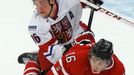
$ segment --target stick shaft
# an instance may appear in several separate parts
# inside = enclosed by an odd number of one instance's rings
[[[115,20],[120,20],[120,21],[130,25],[134,27],[134,23],[128,20],[117,15],[103,8],[92,3],[86,0],[79,0],[82,2],[88,5],[88,6],[93,8],[111,17],[117,19]]]
[[[94,8],[91,8],[90,14],[88,22],[88,30],[91,30],[92,21],[93,21],[94,12]],[[93,2],[95,1],[91,0],[92,3],[95,3]]]

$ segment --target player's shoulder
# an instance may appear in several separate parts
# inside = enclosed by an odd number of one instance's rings
[[[121,60],[114,54],[112,56],[115,64],[117,67],[124,68],[124,66]]]
[[[88,45],[83,45],[78,44],[74,45],[64,56],[64,59],[69,58],[67,57],[73,56],[78,59],[87,57],[89,53],[92,46],[87,44]]]
[[[76,44],[71,48],[83,49],[91,48],[93,45],[91,44]]]
[[[92,46],[90,44],[80,45],[82,44],[77,44],[73,46],[72,46],[68,52],[66,53],[75,52],[81,52],[89,50]]]
[[[67,8],[65,7],[69,8],[75,5],[80,4],[80,0],[57,0],[57,2],[61,8],[62,5],[62,8]]]
[[[70,69],[69,70],[71,69],[71,70],[75,71],[76,68],[85,67],[81,65],[84,64],[86,65],[87,61],[88,63],[89,52],[90,50],[88,45],[76,45],[72,47],[69,52],[66,53],[62,58],[63,65],[66,70]]]
[[[114,54],[112,55],[114,62],[121,63],[120,59]]]

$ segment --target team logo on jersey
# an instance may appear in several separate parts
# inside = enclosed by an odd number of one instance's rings
[[[64,43],[70,40],[72,36],[72,31],[73,33],[71,24],[68,18],[67,17],[66,15],[65,17],[58,22],[52,25],[51,24],[51,29],[54,37],[58,40],[58,43]]]

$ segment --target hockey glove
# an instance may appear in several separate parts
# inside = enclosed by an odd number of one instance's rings
[[[91,43],[95,43],[94,34],[90,31],[86,31],[82,32],[75,40],[74,38],[74,41],[66,45],[63,46],[66,48],[65,53],[70,49],[73,45],[78,44],[82,45]]]
[[[89,2],[93,2],[95,4],[100,6],[101,5],[104,3],[102,0],[88,0]]]

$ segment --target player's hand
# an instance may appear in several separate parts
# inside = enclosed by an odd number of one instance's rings
[[[91,39],[92,41],[91,37],[93,37],[93,33],[89,31],[85,31],[83,32],[74,40],[75,44],[82,44],[80,45],[91,43],[92,42]]]

